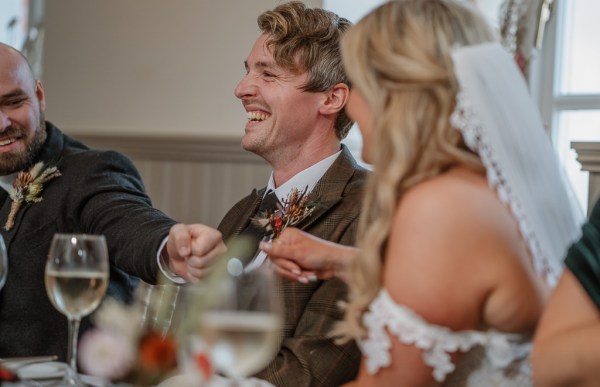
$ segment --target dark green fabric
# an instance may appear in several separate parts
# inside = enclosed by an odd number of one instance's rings
[[[567,266],[578,279],[598,308],[600,309],[600,199],[595,204],[588,222],[582,228],[582,238],[570,247],[565,262]]]

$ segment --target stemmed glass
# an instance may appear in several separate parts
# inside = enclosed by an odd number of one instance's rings
[[[68,385],[84,385],[77,376],[76,360],[77,356],[77,339],[81,318],[89,314],[97,308],[105,294],[108,285],[109,273],[108,253],[105,238],[101,235],[69,234],[55,234],[51,244],[45,270],[45,281],[47,294],[54,307],[68,318],[69,323],[68,350],[67,362],[70,369],[63,382]]]
[[[196,299],[201,298],[203,304],[196,329],[185,337],[183,362],[185,370],[196,374],[207,369],[202,369],[202,357],[206,355],[206,362],[210,363],[214,371],[229,378],[234,386],[239,379],[252,375],[265,367],[276,355],[280,341],[281,317],[281,307],[277,281],[273,270],[265,265],[250,272],[244,272],[241,262],[236,258],[230,258],[227,265],[227,273],[211,292],[193,285],[185,291],[187,308],[193,307],[190,303],[190,292],[195,293]]]
[[[7,252],[5,244],[3,239],[1,235],[0,238],[0,290],[2,289],[6,281],[8,269]]]

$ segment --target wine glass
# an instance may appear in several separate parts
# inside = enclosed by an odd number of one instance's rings
[[[8,269],[7,252],[5,244],[3,239],[1,235],[0,236],[0,290],[2,289],[6,281]]]
[[[165,336],[169,333],[171,329],[172,321],[176,306],[180,287],[172,284],[162,284],[152,285],[142,281],[141,280],[134,292],[134,304],[141,313],[143,329],[150,330]]]
[[[105,238],[101,235],[71,234],[55,234],[51,244],[45,270],[45,283],[48,296],[53,305],[58,311],[67,316],[69,323],[68,350],[67,362],[70,368],[63,382],[69,385],[85,385],[78,379],[76,366],[77,352],[77,339],[81,318],[89,314],[97,308],[105,294],[108,285],[109,273],[108,253]]]
[[[189,299],[200,298],[203,305],[199,314],[197,329],[188,334],[184,346],[184,369],[196,374],[200,372],[204,374],[202,379],[206,378],[206,363],[210,364],[210,369],[229,378],[235,386],[237,380],[250,376],[261,370],[274,358],[280,345],[281,313],[280,297],[275,274],[268,264],[249,272],[244,272],[241,261],[236,258],[230,258],[227,264],[227,273],[210,292],[194,284],[185,290],[187,308],[191,307]],[[195,294],[190,298],[190,292]]]

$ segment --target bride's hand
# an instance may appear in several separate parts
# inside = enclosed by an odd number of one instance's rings
[[[262,242],[259,247],[266,253],[274,264],[277,272],[285,278],[303,283],[313,282],[319,279],[328,279],[344,271],[357,252],[356,248],[341,245],[321,239],[296,228],[286,228],[274,242]]]

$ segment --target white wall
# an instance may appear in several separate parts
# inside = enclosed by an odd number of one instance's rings
[[[281,2],[277,0],[51,0],[46,2],[44,57],[44,83],[48,101],[47,118],[69,133],[141,134],[177,136],[241,137],[245,115],[240,104],[233,94],[233,89],[244,73],[243,63],[258,33],[256,18],[261,12]],[[322,0],[305,1],[313,6],[321,6]]]

